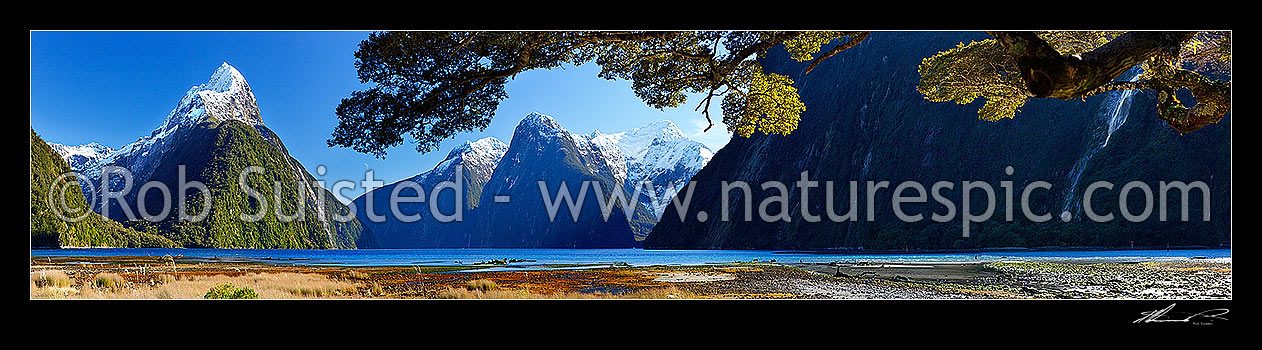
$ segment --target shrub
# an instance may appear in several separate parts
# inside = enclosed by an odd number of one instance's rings
[[[479,279],[477,280],[473,280],[466,283],[466,289],[470,291],[495,291],[501,289],[494,281],[483,279]]]
[[[98,289],[115,291],[125,286],[127,282],[122,276],[112,273],[98,273],[93,280],[93,285]]]
[[[246,287],[237,287],[230,283],[225,283],[211,288],[204,296],[205,299],[258,299],[258,294],[253,290]]]
[[[32,281],[39,287],[70,287],[73,283],[67,274],[59,270],[42,270],[34,272],[31,276]]]

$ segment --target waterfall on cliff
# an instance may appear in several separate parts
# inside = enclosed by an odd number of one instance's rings
[[[1076,219],[1081,213],[1081,205],[1079,205],[1077,196],[1080,179],[1093,156],[1108,145],[1113,134],[1126,122],[1133,96],[1139,90],[1108,91],[1097,117],[1097,126],[1092,132],[1092,140],[1086,151],[1071,170],[1067,178],[1068,182],[1063,208],[1067,212],[1072,211]],[[1127,81],[1134,81],[1143,70],[1137,66],[1118,77]]]

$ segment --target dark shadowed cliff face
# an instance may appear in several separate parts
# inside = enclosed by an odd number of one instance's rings
[[[736,137],[693,178],[697,183],[686,220],[680,223],[675,206],[668,206],[644,245],[651,248],[804,249],[863,247],[870,249],[1072,246],[1179,245],[1216,245],[1230,241],[1230,114],[1222,122],[1182,136],[1156,118],[1153,93],[1144,91],[1128,96],[1107,93],[1083,101],[1032,100],[1012,119],[986,123],[976,118],[982,99],[968,105],[927,102],[916,90],[920,60],[964,42],[989,38],[984,33],[873,32],[865,42],[824,62],[809,75],[801,74],[806,65],[790,60],[782,50],[772,50],[763,63],[767,70],[792,77],[807,108],[797,130],[788,136]],[[1117,196],[1124,183],[1143,180],[1158,195],[1158,181],[1205,181],[1211,192],[1211,221],[1201,221],[1201,194],[1191,191],[1191,222],[1179,222],[1179,191],[1170,191],[1169,222],[1159,222],[1157,207],[1147,220],[1136,224],[1122,219]],[[953,221],[938,223],[929,219],[930,214],[948,211],[930,195],[927,203],[902,205],[907,214],[924,214],[924,220],[908,224],[896,218],[891,207],[891,189],[910,179],[930,188],[938,180],[956,183],[942,194],[957,207]],[[965,180],[990,182],[1000,200],[993,216],[985,223],[971,225],[971,237],[961,237],[961,182]],[[1029,207],[1035,214],[1071,212],[1076,217],[1067,224],[1058,218],[1039,224],[1024,219],[1020,207],[1014,207],[1015,222],[1005,221],[1002,181],[1012,181],[1016,199],[1028,183],[1042,180],[1052,184],[1052,189],[1033,191]],[[791,222],[763,222],[759,217],[759,204],[778,190],[761,190],[759,184],[771,180],[781,181],[788,187]],[[731,192],[730,221],[721,222],[721,181],[745,181],[752,187],[753,221],[743,222],[744,200],[737,189]],[[858,181],[857,222],[831,222],[825,214],[823,181],[834,181],[834,213],[843,214],[850,208],[849,181]],[[1097,213],[1116,216],[1110,224],[1086,221],[1079,202],[1086,185],[1101,180],[1113,182],[1113,190],[1098,190],[1091,203]],[[802,221],[801,190],[794,185],[803,170],[821,184],[807,197],[810,214],[824,216],[821,222]],[[889,186],[875,193],[874,220],[868,223],[865,181],[890,181]],[[1130,195],[1131,213],[1141,212],[1143,192],[1136,190]],[[973,213],[984,211],[984,194],[974,190]],[[709,221],[698,222],[696,212],[706,211]],[[779,214],[779,204],[770,204],[768,214]],[[1013,166],[1014,176],[1005,175],[1005,166]]]

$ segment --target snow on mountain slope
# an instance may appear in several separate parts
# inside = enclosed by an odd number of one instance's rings
[[[172,129],[180,126],[194,125],[209,116],[221,120],[238,120],[250,125],[261,124],[262,120],[255,98],[248,84],[242,74],[236,69],[225,62],[213,73],[211,78],[204,84],[194,86],[188,90],[175,109],[171,112],[163,125],[155,133]]]
[[[218,224],[244,213],[242,207],[213,205],[206,212],[211,219],[172,225],[178,217],[162,214],[163,218],[155,224],[158,229],[188,247],[293,248],[342,248],[373,247],[371,232],[364,230],[358,221],[338,221],[336,215],[342,215],[349,210],[320,185],[298,160],[291,157],[279,137],[263,124],[252,90],[241,73],[225,62],[218,67],[206,82],[189,88],[162,124],[150,133],[116,150],[90,145],[60,148],[62,156],[78,161],[75,168],[86,177],[80,182],[93,210],[117,221],[132,220],[136,214],[152,213],[158,205],[141,204],[143,198],[152,198],[139,185],[155,181],[172,188],[182,185],[186,179],[203,183],[211,188],[236,185],[239,173],[247,166],[263,167],[261,175],[273,184],[279,194],[273,197],[275,208],[290,208],[301,211],[294,221],[280,218],[281,212],[270,213],[279,220],[245,221],[228,226]],[[106,185],[104,167],[115,165],[130,171],[131,177],[110,175]],[[245,201],[245,193],[215,193],[214,201]],[[121,192],[120,200],[105,201],[102,195],[107,192]]]
[[[691,177],[707,164],[713,154],[709,148],[699,142],[690,139],[670,120],[663,120],[627,131],[605,135],[593,133],[594,142],[616,147],[624,156],[628,173],[626,182],[629,191],[633,192],[634,188],[639,182],[647,181],[652,182],[654,193],[649,197],[656,200],[652,204],[652,210],[659,218],[678,189],[684,189]],[[641,188],[642,192],[647,193],[648,188]]]
[[[446,158],[429,171],[419,174],[410,180],[428,184],[443,181],[452,180],[452,167],[458,164],[463,166],[466,171],[470,171],[472,176],[484,179],[489,177],[508,148],[508,145],[493,137],[487,137],[474,141],[467,141],[462,145],[452,149]]]
[[[627,248],[636,246],[647,234],[655,220],[647,206],[639,205],[633,208],[619,203],[630,199],[625,192],[626,162],[618,147],[591,135],[575,134],[565,129],[552,117],[538,113],[530,113],[518,123],[508,148],[482,192],[481,205],[474,209],[468,219],[470,225],[461,232],[449,234],[443,244],[448,246],[473,247]],[[547,207],[562,186],[579,201],[571,202],[577,212],[585,213],[572,217],[545,215]],[[623,201],[613,200],[602,218],[599,201],[619,195]],[[497,196],[508,196],[512,201],[494,202]]]
[[[686,183],[712,157],[712,152],[701,143],[688,139],[671,121],[660,121],[627,131],[607,135],[596,131],[586,135],[571,133],[552,117],[539,113],[530,113],[519,122],[509,145],[490,137],[465,143],[452,149],[445,158],[431,169],[364,194],[354,200],[362,222],[373,231],[379,246],[386,248],[481,247],[621,247],[643,238],[676,194],[672,187],[686,188]],[[647,180],[653,182],[659,195],[650,194],[644,187],[630,224],[596,219],[546,221],[538,217],[540,207],[537,181],[544,181],[550,189],[567,182],[571,191],[578,191],[580,181],[597,180],[606,187],[619,185],[624,196],[634,194],[634,184]],[[431,190],[439,182],[452,180],[462,175],[466,190],[463,210],[467,210],[464,224],[439,223],[427,218],[412,222],[402,222],[385,215],[389,197],[405,180]],[[398,205],[400,213],[423,212],[428,203]],[[366,212],[370,192],[374,213],[385,216],[384,220],[375,221]],[[510,195],[512,203],[491,204],[496,195]],[[598,210],[593,200],[584,205],[591,211]],[[456,165],[463,166],[464,174],[456,174]],[[399,194],[410,197],[409,189],[404,188]],[[447,208],[451,202],[441,202],[438,207]]]
[[[612,177],[620,183],[626,183],[628,176],[627,163],[620,149],[613,143],[605,139],[598,131],[588,135],[584,135],[572,133],[563,127],[553,117],[536,112],[532,112],[523,119],[515,130],[514,137],[530,135],[538,135],[544,139],[539,144],[551,143],[555,144],[560,137],[566,137],[575,145],[575,150],[579,152],[579,159],[594,159],[599,163],[585,164],[593,173],[598,174],[604,171],[610,172]]]
[[[583,159],[599,159],[601,164],[585,164],[591,171],[597,174],[606,168],[617,181],[624,184],[628,194],[633,193],[637,184],[647,180],[653,184],[651,193],[647,186],[641,188],[641,202],[649,207],[654,214],[659,217],[679,189],[684,189],[691,178],[708,163],[713,153],[707,146],[686,136],[672,121],[664,120],[622,132],[607,134],[595,131],[588,135],[574,134],[569,132],[550,116],[534,112],[525,117],[518,125],[514,137],[544,137],[547,143],[567,136]]]
[[[450,151],[446,158],[431,169],[406,179],[366,192],[352,202],[356,207],[359,220],[373,232],[378,248],[430,248],[442,245],[446,236],[460,234],[465,226],[460,223],[446,223],[434,221],[432,216],[415,221],[402,221],[392,215],[390,197],[396,192],[401,196],[415,196],[423,194],[406,187],[405,182],[412,182],[424,189],[433,189],[443,181],[461,181],[463,185],[461,211],[478,207],[482,189],[509,147],[494,137],[487,137],[476,141],[466,142]],[[457,205],[457,197],[441,194],[436,198],[432,198],[426,203],[395,203],[401,213],[425,213],[431,204],[441,208],[451,208]],[[375,214],[369,214],[369,210],[384,216],[374,220]],[[367,207],[371,198],[372,208]]]
[[[87,144],[75,146],[69,146],[48,142],[46,143],[62,158],[69,164],[72,170],[76,171],[80,171],[89,167],[107,157],[116,150],[112,148],[93,142]]]
[[[243,75],[234,67],[224,62],[212,75],[206,83],[194,86],[187,91],[177,105],[168,115],[163,124],[148,135],[140,137],[133,143],[114,149],[94,143],[78,146],[67,146],[49,143],[67,161],[73,170],[82,174],[95,184],[99,184],[100,172],[105,165],[118,165],[129,169],[135,177],[135,181],[142,182],[151,175],[156,161],[169,147],[169,138],[182,128],[189,127],[209,118],[217,120],[237,120],[256,127],[262,125],[262,119],[253,94]],[[100,186],[84,186],[85,193],[92,187]]]

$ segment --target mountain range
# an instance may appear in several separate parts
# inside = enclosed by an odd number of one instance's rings
[[[163,237],[133,230],[93,212],[89,208],[78,183],[73,177],[63,176],[71,171],[69,165],[55,153],[53,149],[31,129],[30,183],[31,189],[30,218],[31,246],[48,248],[65,247],[178,247],[177,243]]]
[[[417,248],[443,247],[729,249],[909,249],[1230,244],[1231,118],[1182,136],[1155,116],[1156,95],[1148,91],[1108,92],[1079,101],[1030,99],[1013,120],[978,121],[980,102],[966,105],[930,102],[917,92],[920,60],[964,42],[988,39],[982,32],[878,32],[805,74],[799,62],[778,49],[759,59],[763,69],[792,78],[807,108],[792,134],[737,137],[716,153],[684,135],[671,121],[661,121],[618,133],[573,134],[548,115],[533,113],[520,120],[508,145],[492,137],[464,143],[428,171],[365,193],[344,206],[288,154],[279,137],[265,126],[255,98],[241,73],[225,62],[207,83],[189,88],[161,126],[132,143],[115,149],[95,143],[73,146],[43,142],[32,129],[32,246],[159,246],[261,248]],[[898,220],[886,201],[871,209],[850,204],[847,181],[891,182],[983,181],[994,185],[1010,180],[1018,191],[1036,181],[1050,181],[1052,190],[1033,192],[1028,210],[1071,219],[1032,223],[1017,212],[1015,221],[992,219],[974,226],[972,237],[961,237],[959,217],[950,222]],[[1206,209],[1213,220],[1094,223],[1081,218],[1086,203],[1099,212],[1119,213],[1116,191],[1083,202],[1084,187],[1099,180],[1119,185],[1140,180],[1155,188],[1158,181],[1206,181],[1210,194],[1192,192],[1187,202],[1197,204],[1208,194],[1210,207],[1190,206],[1190,218],[1200,218]],[[743,181],[755,187],[748,199],[737,193],[727,212],[734,218],[777,193],[757,190],[757,184],[773,180],[792,185],[806,171],[813,180],[841,183],[834,212],[873,210],[873,219],[811,222],[802,220],[804,211],[821,216],[827,208],[821,188],[804,201],[797,188],[790,188],[783,209],[793,221],[703,221],[699,212],[716,219],[723,213],[721,183]],[[205,209],[197,191],[186,196],[190,212],[210,211],[206,221],[190,222],[173,217],[161,221],[127,220],[124,211],[158,212],[163,202],[157,190],[146,193],[147,208],[137,207],[138,184],[157,180],[176,190],[183,167],[184,181],[205,183],[215,201]],[[71,206],[109,215],[88,215],[81,225],[52,218],[46,188],[61,184],[83,195],[66,199]],[[546,211],[558,199],[540,197],[540,184],[554,196],[562,183],[585,200],[575,221],[564,203],[551,219]],[[101,188],[102,168],[113,165],[131,169],[134,185],[123,194],[125,204],[104,201],[105,191],[122,191],[122,178],[111,175],[108,188]],[[391,193],[425,197],[426,201],[399,205],[403,215],[421,214],[417,222],[404,222],[388,212]],[[697,182],[689,211],[680,215],[669,199],[690,180]],[[266,195],[266,204],[238,189],[238,175],[249,166],[263,167],[246,182]],[[633,196],[639,189],[641,202],[631,209],[615,203],[604,218],[598,199]],[[904,205],[906,213],[942,213],[936,202]],[[69,169],[86,175],[77,188],[54,180]],[[458,222],[441,222],[428,209],[432,203],[445,215],[462,214]],[[260,222],[243,222],[238,216],[267,210]],[[464,192],[438,190],[446,181],[459,182]],[[305,213],[299,220],[283,220],[273,208],[286,213]],[[332,217],[355,209],[356,217],[342,223]],[[1142,207],[1143,196],[1131,196],[1128,207]],[[268,192],[278,182],[278,204]],[[638,186],[642,180],[654,184],[652,190]],[[1179,218],[1177,205],[1165,214]],[[889,199],[890,188],[875,197]]]
[[[670,121],[660,121],[616,134],[603,134],[598,131],[586,135],[569,132],[552,117],[532,112],[519,122],[509,145],[493,138],[486,138],[454,148],[446,158],[431,170],[368,192],[353,201],[360,218],[375,234],[378,246],[393,248],[461,247],[551,247],[604,248],[637,246],[645,238],[673,193],[671,187],[681,187],[708,162],[713,153],[704,145],[688,138]],[[416,196],[418,191],[408,186],[398,188],[405,181],[413,182],[425,189],[431,189],[444,181],[456,181],[458,175],[465,187],[459,204],[452,191],[439,192],[437,208],[454,208],[457,203],[467,214],[460,222],[442,222],[431,216],[412,222],[402,222],[390,214],[384,220],[371,218],[365,207],[371,197],[374,214],[389,214],[388,199],[396,190],[402,196]],[[563,182],[576,202],[580,193],[585,197],[577,220],[573,219],[566,205],[561,205],[554,220],[544,210],[556,197],[545,199],[540,195],[539,180],[554,197]],[[613,203],[607,220],[603,217],[597,196],[607,200],[616,195],[631,201],[636,185],[648,180],[654,187],[642,186],[639,205],[624,211],[621,203]],[[401,203],[398,210],[404,215],[427,214],[428,203]],[[507,196],[509,203],[495,203],[495,196]]]

